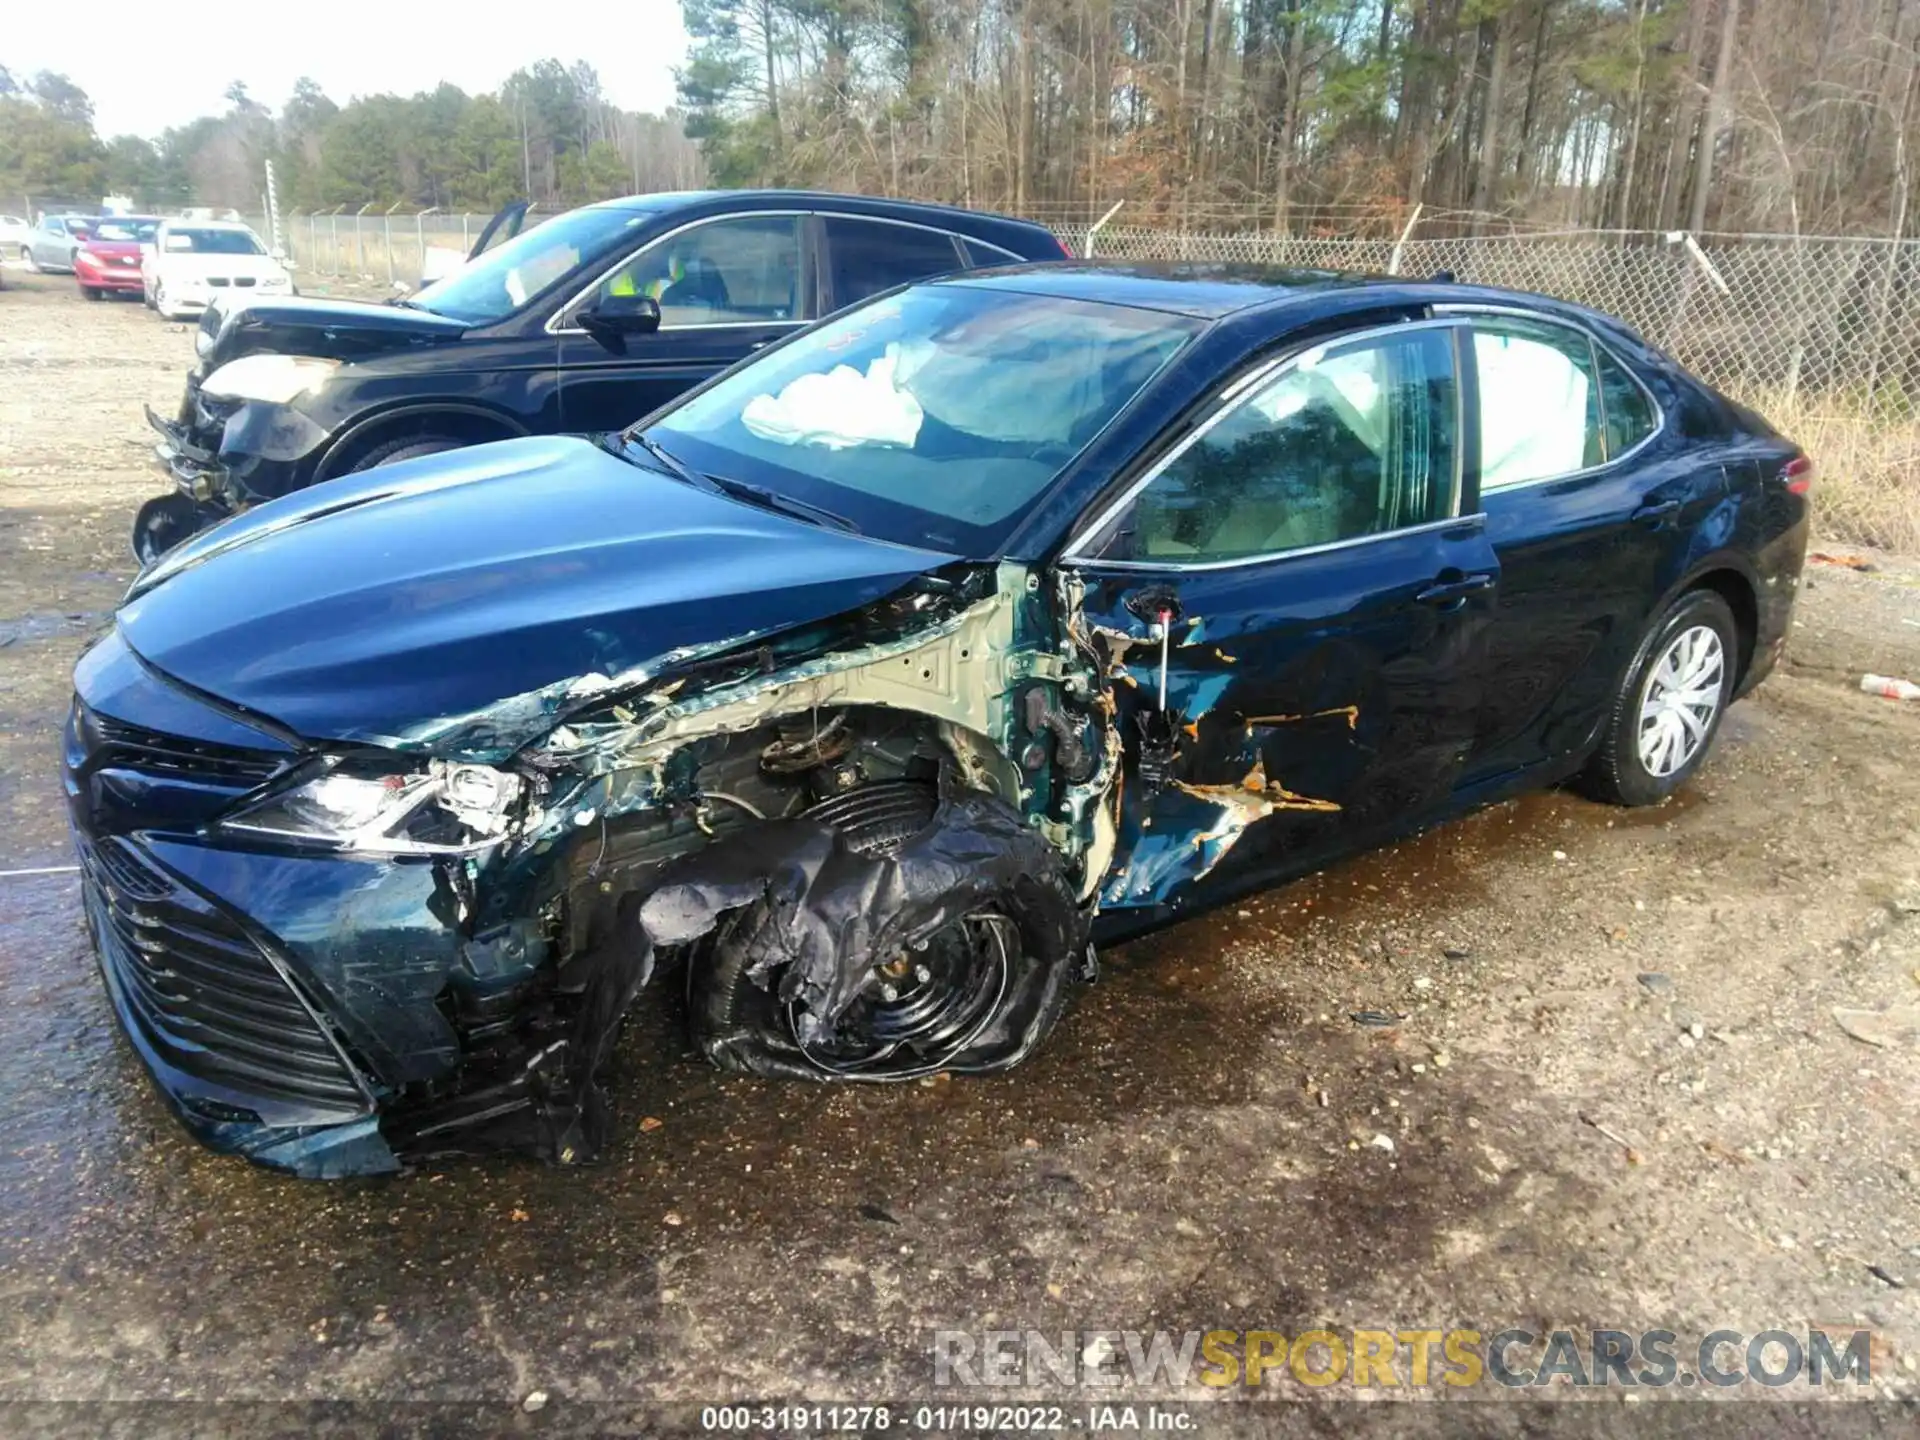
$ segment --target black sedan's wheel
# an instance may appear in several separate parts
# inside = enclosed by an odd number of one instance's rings
[[[349,467],[350,473],[368,470],[379,466],[461,448],[466,442],[453,436],[442,434],[429,434],[390,441],[374,447],[361,456]]]
[[[1710,590],[1696,590],[1683,595],[1656,623],[1617,692],[1608,728],[1587,775],[1598,797],[1630,806],[1655,804],[1669,796],[1696,771],[1708,753],[1733,692],[1739,647],[1738,627],[1726,600]]]
[[[1049,947],[1048,937],[1058,933],[1043,913],[1054,898],[1042,887],[1013,886],[985,896],[913,945],[870,956],[851,1003],[827,1024],[818,1023],[776,974],[757,979],[749,973],[755,956],[766,953],[766,928],[782,922],[763,904],[732,914],[689,961],[689,1005],[695,1040],[720,1068],[803,1078],[898,1082],[944,1070],[996,1070],[1016,1062],[1045,1038],[1064,1008],[1072,965],[1080,958]],[[824,802],[808,815],[839,828],[848,848],[863,856],[893,856],[934,821],[936,800],[932,787],[906,782],[876,784]],[[881,905],[917,903],[900,897],[912,884],[880,888]],[[867,918],[881,924],[893,916],[873,914]]]

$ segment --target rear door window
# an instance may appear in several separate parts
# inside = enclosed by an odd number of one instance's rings
[[[1481,492],[1577,472],[1605,462],[1593,347],[1584,333],[1556,325],[1501,319],[1474,321],[1473,332],[1481,422]]]
[[[834,306],[846,306],[902,284],[954,271],[966,264],[952,234],[917,226],[838,216],[824,216],[824,224]]]
[[[1646,391],[1618,360],[1603,348],[1596,347],[1600,383],[1605,413],[1605,432],[1607,459],[1616,459],[1643,443],[1658,427],[1658,414]]]
[[[970,268],[980,268],[1025,263],[1025,257],[993,245],[962,237],[960,242]],[[1065,258],[1068,252],[1062,251],[1058,258]]]

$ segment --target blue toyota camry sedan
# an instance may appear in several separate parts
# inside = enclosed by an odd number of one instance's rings
[[[432,1152],[508,1148],[567,1164],[591,1158],[608,1136],[607,1061],[629,1007],[664,983],[684,987],[696,1045],[717,1066],[790,1079],[876,1081],[1007,1068],[1035,1049],[1097,967],[1096,947],[1526,788],[1572,781],[1619,805],[1658,803],[1705,762],[1728,706],[1768,675],[1786,638],[1807,538],[1811,464],[1796,446],[1604,316],[1526,294],[1318,273],[1068,265],[983,272],[895,289],[789,337],[613,436],[519,439],[396,464],[259,506],[194,538],[145,571],[77,671],[64,765],[89,919],[106,987],[128,1037],[185,1123],[210,1144],[311,1177],[383,1171]]]

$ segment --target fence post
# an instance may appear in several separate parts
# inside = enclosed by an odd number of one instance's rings
[[[418,253],[417,275],[424,276],[426,246],[424,236],[423,220],[426,215],[438,212],[438,206],[431,206],[416,215],[416,234]]]
[[[398,201],[384,212],[383,229],[386,251],[389,288],[396,282],[396,276],[391,221],[393,215],[404,201]]]
[[[1097,220],[1089,227],[1083,245],[1083,258],[1093,258],[1095,251],[1095,241],[1098,234],[1112,219],[1124,204],[1124,198],[1117,201]]]
[[[1417,201],[1393,247],[1387,270],[1388,275],[1398,276],[1405,248],[1420,218],[1423,208],[1423,203]]]
[[[354,230],[356,249],[356,272],[358,276],[365,277],[366,271],[362,217],[374,202],[369,201],[356,211]]]

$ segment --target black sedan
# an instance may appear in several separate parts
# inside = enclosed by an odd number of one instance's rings
[[[1786,637],[1806,546],[1811,466],[1795,446],[1603,316],[1529,295],[1318,274],[1065,267],[1009,269],[904,288],[817,326],[708,384],[621,437],[520,439],[388,468],[254,509],[151,567],[77,671],[65,766],[89,918],[109,991],[128,1035],[185,1121],[208,1142],[308,1176],[384,1170],[435,1150],[509,1147],[564,1163],[592,1156],[608,1134],[604,1070],[623,1014],[650,986],[685,985],[696,1043],[716,1065],[770,1076],[873,1081],[1006,1068],[1036,1047],[1097,963],[1092,943],[1160,924],[1514,792],[1573,778],[1614,803],[1657,803],[1703,764],[1727,707],[1771,671]]]
[[[515,436],[619,430],[735,362],[827,313],[906,282],[968,268],[1064,257],[1062,242],[1036,224],[942,206],[793,191],[665,193],[603,202],[518,230],[524,205],[504,211],[480,242],[510,234],[448,277],[393,305],[272,298],[208,310],[196,340],[198,359],[174,419],[147,412],[172,489],[141,508],[132,545],[143,563],[228,514],[321,481],[394,461]]]

